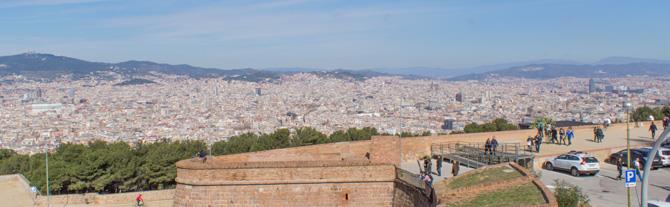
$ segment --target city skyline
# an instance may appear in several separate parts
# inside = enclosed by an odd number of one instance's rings
[[[539,59],[555,59],[590,62],[609,56],[623,56],[659,59],[670,59],[668,52],[664,50],[670,44],[663,38],[670,35],[669,28],[660,26],[669,15],[662,11],[662,1],[645,4],[597,1],[511,1],[490,3],[474,2],[430,1],[421,2],[365,1],[349,4],[327,1],[235,1],[217,2],[145,1],[141,2],[85,0],[60,0],[56,1],[5,1],[0,4],[0,17],[8,30],[0,35],[0,43],[4,46],[0,54],[15,54],[28,51],[45,52],[103,62],[118,62],[128,60],[148,60],[173,64],[186,64],[227,69],[241,68],[301,67],[362,69],[384,67],[436,67],[449,69]],[[513,47],[514,53],[507,52]]]

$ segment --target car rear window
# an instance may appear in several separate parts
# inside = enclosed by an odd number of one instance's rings
[[[668,156],[666,155],[670,155],[670,150],[665,150],[667,151],[662,151],[662,154]]]
[[[585,157],[583,158],[586,163],[596,163],[599,161],[594,157]]]

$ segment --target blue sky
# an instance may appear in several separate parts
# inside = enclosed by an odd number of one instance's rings
[[[275,1],[231,0],[225,1],[203,0],[191,1],[173,0],[1,0],[0,5],[0,56],[32,51],[55,54],[102,62],[117,62],[131,59],[222,68],[304,67],[337,68],[411,67],[416,66],[454,68],[539,59],[567,59],[587,62],[610,56],[626,56],[665,59],[670,59],[670,1],[591,1],[577,0],[479,1],[475,0],[459,1],[400,1],[382,0],[378,1],[292,0]]]

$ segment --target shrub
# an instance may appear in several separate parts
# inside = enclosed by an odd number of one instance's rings
[[[555,180],[555,187],[554,194],[557,201],[559,207],[590,207],[588,196],[583,193],[580,187],[570,184],[564,181]]]

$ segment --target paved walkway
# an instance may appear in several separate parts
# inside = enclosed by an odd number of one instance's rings
[[[22,185],[18,179],[4,179],[0,181],[0,200],[2,203],[0,206],[33,206],[32,194],[28,192],[24,189],[24,185]]]
[[[571,146],[548,144],[543,144],[539,156],[552,155],[563,153],[571,150],[586,151],[606,148],[626,146],[626,128],[617,126],[618,127],[611,127],[606,130],[604,139],[602,143],[597,143],[593,141],[593,129],[581,129],[577,130]],[[641,127],[635,127],[631,122],[630,127],[631,141],[631,146],[646,145],[650,145],[654,142],[648,129],[648,124]],[[525,139],[519,139],[518,142],[526,143]],[[662,131],[658,131],[656,136],[660,135]]]

